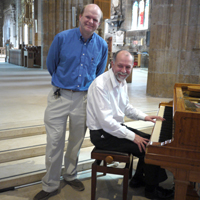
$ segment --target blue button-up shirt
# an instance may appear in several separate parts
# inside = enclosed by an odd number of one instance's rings
[[[106,66],[108,53],[107,44],[101,37],[94,33],[91,38],[84,42],[84,39],[81,34],[79,28],[63,31],[55,36],[48,53],[47,62],[46,62],[48,70],[52,77],[52,85],[64,89],[69,89],[77,91],[87,91],[89,86],[96,77],[104,72]]]

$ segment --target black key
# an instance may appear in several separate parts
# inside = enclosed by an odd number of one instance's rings
[[[166,106],[165,109],[163,118],[167,119],[166,120],[162,122],[162,124],[159,138],[159,142],[163,142],[167,140],[172,139],[172,135],[173,119],[173,107],[170,107]]]

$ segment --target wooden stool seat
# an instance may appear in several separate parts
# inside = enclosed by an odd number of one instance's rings
[[[102,172],[105,176],[107,172],[108,173],[122,175],[124,176],[123,181],[123,200],[127,200],[128,183],[128,179],[132,177],[133,157],[131,154],[118,152],[114,151],[100,150],[95,147],[91,153],[91,158],[96,160],[94,162],[92,165],[92,172],[91,191],[91,200],[95,200],[96,190],[96,176],[97,172]],[[120,168],[108,167],[107,164],[109,164],[113,162],[113,161],[126,163],[125,167],[124,168]],[[103,165],[100,165],[102,161],[103,161]]]

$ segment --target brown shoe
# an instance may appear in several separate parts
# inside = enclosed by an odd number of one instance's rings
[[[70,186],[76,190],[81,191],[83,191],[85,188],[83,184],[80,180],[76,179],[75,180],[69,181],[67,181],[65,180],[66,183],[70,185]]]
[[[58,189],[52,192],[46,192],[43,190],[42,190],[37,194],[36,195],[33,199],[34,200],[46,200],[50,197],[55,195],[58,194]]]

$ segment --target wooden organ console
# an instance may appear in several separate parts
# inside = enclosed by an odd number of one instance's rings
[[[200,85],[196,84],[186,84],[176,83],[174,87],[174,92],[173,101],[168,103],[160,103],[158,115],[164,117],[166,120],[162,122],[162,121],[157,120],[154,127],[150,140],[146,148],[145,163],[151,164],[158,165],[172,172],[174,176],[175,188],[175,193],[174,200],[186,200],[187,190],[191,184],[191,182],[200,182]]]

